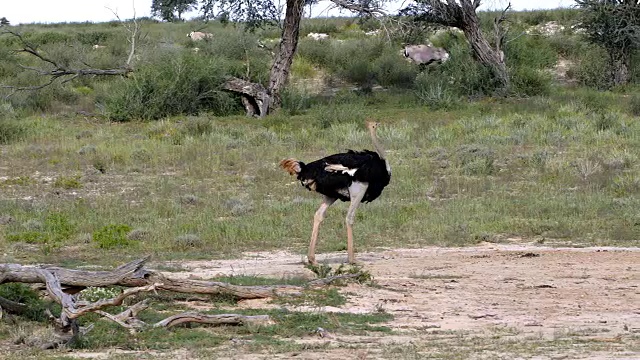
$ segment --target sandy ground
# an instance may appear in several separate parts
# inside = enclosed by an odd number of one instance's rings
[[[390,249],[379,252],[358,254],[358,259],[373,275],[379,287],[351,285],[341,289],[350,299],[342,308],[329,307],[297,310],[368,313],[384,310],[395,317],[388,325],[403,336],[389,336],[375,339],[375,344],[415,342],[434,333],[463,333],[467,336],[492,336],[502,328],[522,339],[528,336],[550,341],[569,333],[580,334],[590,341],[619,343],[619,351],[607,353],[577,353],[575,358],[619,358],[640,359],[640,352],[626,351],[625,338],[636,341],[640,332],[640,248],[557,248],[528,245],[503,245],[486,243],[475,247],[455,248]],[[252,275],[282,277],[313,276],[301,264],[301,257],[287,252],[247,253],[241,260],[183,262],[179,264],[187,272],[171,274],[177,276],[209,278],[222,275]],[[318,255],[319,262],[333,265],[345,261],[345,254],[330,253]],[[241,306],[257,308],[270,306],[263,300],[242,301]],[[339,351],[335,356],[308,353],[302,358],[343,358]],[[322,341],[360,341],[355,338]],[[236,353],[232,358],[244,358]]]
[[[281,354],[265,354],[245,353],[231,344],[220,349],[218,359],[423,359],[427,354],[446,358],[446,345],[471,347],[468,354],[449,358],[552,359],[640,359],[640,248],[557,248],[528,245],[501,245],[488,243],[473,247],[455,248],[390,249],[372,253],[359,253],[358,259],[373,275],[378,286],[350,285],[339,289],[348,296],[348,303],[340,308],[296,308],[294,310],[366,313],[385,311],[393,315],[394,319],[385,325],[395,330],[392,334],[374,333],[369,336],[348,336],[333,334],[323,337],[311,334],[300,342],[327,345],[325,349]],[[314,276],[302,266],[300,255],[283,252],[247,253],[243,259],[235,260],[176,262],[184,270],[170,275],[194,278],[209,278],[222,275],[254,275],[280,277]],[[346,260],[345,253],[328,253],[317,256],[320,263],[339,264]],[[257,308],[275,306],[264,300],[242,301],[239,306]],[[550,348],[523,352],[528,342],[551,344]],[[396,355],[388,351],[392,347],[418,349]],[[556,348],[553,341],[568,338],[575,343]],[[519,344],[515,348],[501,347],[499,342],[511,340]],[[170,358],[191,358],[185,353],[171,353]],[[465,340],[470,338],[479,347],[476,352]]]

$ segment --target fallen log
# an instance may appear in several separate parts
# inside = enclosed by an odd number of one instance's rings
[[[184,293],[190,293],[214,295],[230,295],[240,299],[250,299],[300,295],[305,288],[298,286],[283,285],[269,286],[249,286],[235,285],[222,282],[184,279],[174,279],[157,272],[142,268],[148,259],[148,256],[123,265],[111,271],[99,271],[73,270],[50,266],[41,268],[16,264],[0,264],[0,284],[10,282],[33,283],[44,283],[40,270],[45,270],[56,276],[62,286],[81,287],[79,288],[108,286],[143,287],[155,285],[156,289]]]
[[[245,325],[249,324],[256,325],[267,325],[272,323],[271,318],[267,315],[262,315],[248,316],[236,314],[224,314],[214,315],[202,314],[195,312],[185,312],[171,316],[153,325],[153,327],[164,327],[169,328],[178,325],[191,322],[214,325]]]
[[[11,301],[11,300],[0,297],[0,309],[4,309],[9,313],[16,314],[20,314],[24,313],[27,309],[27,305],[17,302]]]
[[[305,288],[299,286],[285,285],[263,286],[251,286],[235,285],[223,282],[185,279],[176,279],[167,277],[160,273],[145,269],[141,269],[130,276],[124,278],[116,285],[139,287],[154,283],[159,283],[158,289],[183,293],[189,293],[215,295],[230,295],[240,299],[247,299],[268,298],[282,296],[299,296]]]
[[[41,278],[41,274],[35,270],[43,269],[53,273],[59,280],[61,284],[67,286],[90,287],[96,287],[116,285],[126,277],[131,275],[142,268],[150,257],[145,257],[122,265],[111,271],[91,271],[67,269],[53,266],[43,266],[39,267],[16,264],[0,264],[0,284],[8,282],[35,283],[42,283]]]
[[[271,98],[268,90],[262,85],[257,83],[253,83],[236,77],[230,77],[223,85],[223,89],[240,94],[242,98],[242,102],[247,112],[247,116],[257,116],[262,118],[268,114]]]
[[[52,348],[72,343],[80,336],[91,330],[91,325],[85,329],[79,327],[76,320],[87,313],[95,313],[122,326],[132,332],[151,327],[163,327],[168,328],[182,324],[195,323],[214,325],[245,325],[250,324],[263,325],[273,323],[268,315],[247,316],[238,314],[213,315],[188,312],[174,315],[154,324],[147,324],[137,318],[138,313],[149,307],[146,299],[135,304],[118,314],[111,314],[102,310],[107,307],[123,305],[125,299],[138,293],[162,290],[177,292],[216,295],[231,295],[239,299],[252,299],[279,296],[292,296],[301,295],[304,290],[309,287],[326,285],[334,281],[351,278],[357,275],[352,274],[336,276],[330,278],[311,281],[305,286],[280,285],[270,286],[244,286],[212,281],[170,278],[156,271],[145,269],[144,265],[149,258],[145,257],[120,266],[111,271],[94,271],[66,269],[54,266],[25,266],[17,264],[0,264],[0,284],[11,282],[30,283],[40,283],[44,285],[49,296],[63,308],[58,319],[49,312],[49,316],[56,326],[57,334],[56,340],[44,344],[41,348]],[[130,287],[113,298],[92,302],[80,301],[71,293],[87,287],[114,286]],[[26,305],[0,298],[0,309],[19,313],[25,310]]]

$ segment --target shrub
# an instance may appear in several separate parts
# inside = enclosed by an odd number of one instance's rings
[[[365,107],[361,104],[348,103],[344,104],[333,102],[325,107],[320,108],[315,119],[319,127],[325,129],[330,127],[335,124],[338,124],[352,122],[360,123],[364,121],[365,117]]]
[[[200,136],[210,134],[213,130],[213,124],[209,118],[203,117],[189,117],[182,125],[182,131],[185,135],[196,136]]]
[[[386,87],[410,88],[415,80],[418,73],[418,67],[404,60],[393,50],[385,52],[384,54],[374,61],[372,69],[375,74],[376,82],[380,85]]]
[[[312,63],[304,57],[298,55],[294,57],[293,62],[291,68],[291,75],[296,77],[305,78],[312,78],[316,74],[316,70],[314,68]]]
[[[239,102],[230,94],[221,90],[221,86],[224,80],[226,62],[219,58],[206,57],[188,53],[184,53],[177,58],[169,56],[163,56],[154,63],[141,67],[134,77],[121,82],[111,91],[112,95],[106,95],[104,101],[108,115],[112,120],[125,121],[135,119],[154,120],[179,114],[195,115],[202,111],[210,111],[217,115],[226,115],[240,111]]]
[[[84,31],[76,34],[77,40],[81,43],[85,45],[89,45],[91,46],[97,44],[104,44],[111,36],[111,32],[97,31]]]
[[[459,96],[478,96],[491,94],[497,86],[492,79],[489,69],[477,63],[473,58],[470,50],[466,44],[457,44],[449,50],[451,57],[447,62],[437,66],[429,66],[425,72],[424,82],[433,84],[440,83],[442,87],[452,94]],[[418,81],[416,85],[421,84]]]
[[[324,42],[319,41],[315,41],[308,39],[300,39],[297,52],[298,56],[308,59],[311,63],[319,65],[325,67],[327,67],[330,62],[330,59],[333,53],[333,48],[329,46]]]
[[[187,45],[192,46],[197,46],[200,50],[196,55],[201,58],[213,58],[218,62],[224,60],[224,65],[225,75],[230,75],[243,78],[250,81],[260,83],[264,83],[268,81],[271,58],[266,50],[259,47],[257,39],[254,34],[238,29],[234,31],[226,31],[217,35],[210,41],[196,43],[192,42]]]
[[[57,178],[56,179],[53,184],[53,187],[67,189],[77,189],[82,187],[82,182],[81,184],[80,179],[78,176],[72,177],[61,176]]]
[[[545,37],[539,36],[523,36],[507,43],[504,50],[505,54],[505,58],[508,65],[515,68],[526,67],[530,69],[541,69],[553,66],[557,61],[557,54]]]
[[[11,233],[7,235],[7,240],[11,242],[23,242],[31,244],[38,244],[45,245],[44,250],[47,252],[60,246],[65,240],[69,239],[76,230],[76,226],[72,223],[66,215],[59,213],[52,213],[45,216],[44,223],[37,227],[38,220],[32,220],[28,221],[29,225],[25,227],[26,231],[15,233]]]
[[[56,104],[75,104],[80,97],[78,93],[74,92],[72,88],[63,85],[58,82],[54,83],[44,88],[34,91],[20,92],[15,94],[9,98],[9,102],[14,109],[21,110],[32,113],[48,112],[56,108]],[[46,82],[42,77],[31,72],[22,72],[10,81],[10,85],[25,86],[29,86]]]
[[[510,70],[511,84],[511,91],[518,95],[532,96],[539,95],[549,95],[551,88],[551,83],[552,79],[550,74],[534,68],[525,66]]]
[[[68,32],[48,31],[44,31],[42,32],[31,32],[23,34],[23,38],[30,43],[35,44],[41,45],[50,44],[62,44],[73,41],[73,34]]]
[[[426,73],[422,73],[415,79],[415,92],[417,97],[422,104],[434,110],[451,108],[456,102],[456,97],[452,94],[451,89],[444,85],[442,81],[432,81]]]
[[[462,146],[458,149],[456,159],[458,164],[461,168],[463,174],[468,175],[492,175],[495,171],[494,163],[495,159],[495,154],[493,150],[485,147],[471,144],[473,145],[466,145]]]
[[[579,83],[583,85],[600,89],[606,89],[610,86],[609,75],[609,67],[607,54],[603,49],[593,46],[585,49],[585,50],[579,58],[577,65],[574,69],[575,76]]]
[[[418,71],[418,67],[402,60],[402,58],[398,53],[398,48],[388,44],[378,38],[369,38],[356,40],[351,39],[341,43],[333,43],[328,46],[324,43],[309,40],[301,42],[299,54],[313,63],[321,66],[342,79],[361,86],[366,90],[370,90],[374,84],[390,87],[410,87]]]
[[[25,310],[21,315],[24,316],[28,319],[36,321],[43,321],[47,318],[45,310],[46,308],[45,304],[41,299],[37,291],[33,289],[27,284],[15,283],[6,283],[1,285],[0,286],[0,297],[26,305]]]
[[[88,287],[84,289],[79,293],[79,298],[83,300],[83,301],[96,302],[101,300],[114,298],[119,295],[120,295],[121,291],[120,289],[113,287],[109,288],[101,287]]]
[[[640,115],[640,95],[635,94],[631,96],[629,103],[629,113],[634,116],[639,117]]]
[[[282,102],[282,108],[287,114],[292,116],[302,114],[306,110],[310,108],[313,103],[313,99],[307,92],[303,90],[299,90],[292,87],[287,87],[280,93]]]
[[[325,33],[330,35],[334,34],[338,32],[338,24],[334,20],[329,18],[330,19],[324,19],[311,22],[304,22],[301,27],[300,31],[301,37],[313,32],[314,33]]]
[[[134,229],[129,232],[128,231],[127,238],[128,240],[137,241],[145,240],[146,239],[150,236],[150,232],[144,229]]]
[[[0,144],[7,144],[15,142],[20,140],[26,136],[27,130],[24,124],[16,120],[10,120],[6,118],[0,118]],[[3,104],[0,104],[0,112],[3,107]],[[0,116],[2,116],[1,112]]]
[[[124,224],[112,224],[103,227],[93,232],[92,238],[99,248],[110,249],[119,246],[125,246],[130,244],[130,240],[128,240],[127,235],[133,229],[129,226]]]
[[[194,234],[187,234],[176,237],[174,241],[174,248],[182,250],[190,248],[200,248],[205,244],[202,240],[198,235]]]
[[[560,34],[555,34],[545,39],[548,43],[551,48],[560,56],[570,58],[579,58],[585,50],[589,48],[588,44],[581,40],[581,38],[577,36],[568,36]]]

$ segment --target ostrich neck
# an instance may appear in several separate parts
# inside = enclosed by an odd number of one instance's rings
[[[386,161],[386,157],[385,150],[378,140],[376,133],[374,129],[370,129],[370,133],[374,147],[379,156]]]
[[[386,169],[390,177],[391,173],[391,168],[389,163],[386,158],[385,151],[384,149],[378,140],[375,129],[370,129],[370,134],[372,139],[373,145],[380,158],[384,160]]]

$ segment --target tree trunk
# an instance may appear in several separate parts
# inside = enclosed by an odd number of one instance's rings
[[[286,13],[282,32],[281,41],[271,69],[268,90],[271,97],[269,105],[269,110],[278,109],[281,105],[281,101],[280,92],[288,82],[292,63],[298,44],[300,24],[304,9],[305,0],[286,0]]]
[[[630,80],[630,75],[629,71],[630,63],[630,59],[631,55],[629,51],[620,50],[618,51],[610,51],[611,73],[611,77],[614,86],[618,86],[628,84]]]
[[[474,54],[477,60],[485,66],[489,67],[494,77],[498,83],[502,91],[506,91],[509,86],[509,78],[506,65],[504,62],[504,56],[500,53],[502,52],[492,48],[481,32],[479,26],[479,22],[474,8],[470,10],[463,9],[464,15],[464,20],[462,25],[462,29],[467,39],[471,45]]]

